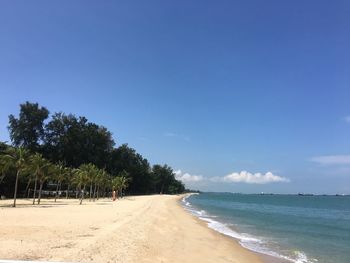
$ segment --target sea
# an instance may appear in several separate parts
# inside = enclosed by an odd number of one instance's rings
[[[223,234],[238,240],[241,245],[250,250],[292,262],[301,263],[313,262],[322,263],[350,263],[350,196],[289,195],[217,193],[202,193],[186,196],[182,201],[183,206],[191,213],[207,223],[209,227]]]

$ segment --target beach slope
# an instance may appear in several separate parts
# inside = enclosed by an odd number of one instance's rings
[[[83,205],[79,206],[77,200],[59,199],[56,204],[51,200],[43,200],[43,204],[39,206],[32,206],[30,200],[19,200],[17,208],[5,207],[10,201],[0,201],[0,259],[41,260],[75,262],[233,262],[250,263],[261,262],[259,256],[243,248],[235,241],[220,234],[210,229],[202,222],[185,211],[179,204],[179,196],[158,195],[129,197],[113,202],[105,199],[94,202],[84,201]]]

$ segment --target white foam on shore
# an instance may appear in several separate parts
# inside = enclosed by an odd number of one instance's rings
[[[186,195],[182,200],[185,210],[196,216],[200,219],[207,222],[208,227],[220,233],[238,240],[241,246],[252,251],[256,252],[270,256],[282,259],[292,262],[297,263],[308,263],[317,262],[316,258],[311,260],[301,251],[295,251],[295,259],[278,253],[273,251],[266,247],[266,243],[263,240],[244,233],[239,233],[235,231],[226,224],[220,222],[212,219],[218,217],[210,215],[204,210],[199,210],[193,207],[190,202],[187,201],[187,198],[191,195]]]

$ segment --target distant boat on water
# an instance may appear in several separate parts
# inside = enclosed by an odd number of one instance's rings
[[[314,196],[314,194],[310,194],[298,193],[299,196]]]

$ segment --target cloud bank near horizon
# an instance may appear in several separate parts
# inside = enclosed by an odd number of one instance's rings
[[[264,174],[260,173],[252,173],[245,171],[241,171],[240,173],[234,172],[223,177],[213,177],[211,180],[215,182],[223,182],[236,183],[257,184],[267,184],[272,183],[283,182],[287,183],[290,182],[290,179],[283,177],[275,175],[271,172],[268,172]]]
[[[198,182],[203,180],[204,178],[203,176],[199,175],[192,175],[188,173],[184,173],[180,170],[176,170],[178,171],[174,171],[176,179],[182,181],[183,183],[190,182]]]
[[[235,183],[258,184],[264,184],[284,182],[285,183],[289,183],[290,179],[283,177],[275,175],[271,171],[264,174],[260,173],[250,173],[246,171],[241,171],[240,173],[234,172],[230,174],[225,176],[207,177],[207,178],[200,175],[192,175],[188,173],[183,173],[180,169],[174,172],[176,178],[184,183],[190,183],[204,181],[227,183]]]

